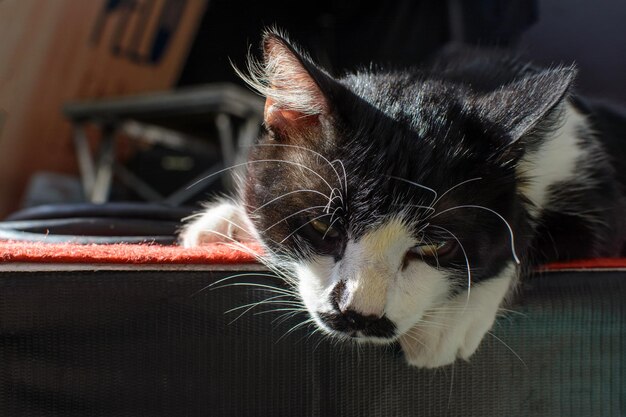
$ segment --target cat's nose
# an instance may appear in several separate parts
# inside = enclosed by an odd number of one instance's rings
[[[346,281],[339,281],[335,286],[331,292],[330,296],[330,300],[331,304],[335,310],[339,312],[347,310],[347,302]]]
[[[385,316],[381,317],[374,315],[363,314],[349,307],[349,299],[346,288],[345,282],[341,280],[333,289],[331,293],[331,302],[334,311],[331,313],[325,313],[321,314],[321,318],[328,326],[334,330],[346,333],[352,336],[357,336],[357,332],[361,332],[365,336],[392,337],[395,333],[395,325]]]

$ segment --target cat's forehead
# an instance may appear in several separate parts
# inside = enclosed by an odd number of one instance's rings
[[[468,106],[464,101],[464,97],[467,92],[461,85],[438,80],[426,79],[419,73],[402,73],[361,73],[346,77],[343,81],[345,86],[363,101],[363,112],[370,106],[371,114],[375,117],[377,111],[381,115],[421,130],[426,129],[431,125],[445,123],[448,119],[463,116],[461,110],[468,110]]]

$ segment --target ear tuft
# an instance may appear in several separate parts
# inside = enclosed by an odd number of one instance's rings
[[[505,128],[513,143],[529,132],[565,98],[577,72],[575,67],[560,67],[529,76],[505,86],[498,90],[478,98],[478,107],[482,116],[494,123]]]
[[[245,82],[262,95],[266,97],[265,114],[265,121],[268,126],[273,127],[278,123],[283,124],[290,128],[297,128],[300,121],[309,125],[319,117],[328,113],[328,102],[317,81],[325,75],[305,54],[301,52],[287,40],[286,36],[275,30],[265,32],[263,39],[263,62],[259,62],[250,57],[247,76],[238,71]]]

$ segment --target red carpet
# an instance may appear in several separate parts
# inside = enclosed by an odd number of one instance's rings
[[[153,244],[80,245],[76,244],[57,244],[22,242],[0,242],[0,263],[17,262],[42,263],[73,263],[80,264],[95,263],[134,264],[228,264],[255,263],[254,254],[261,252],[259,245],[247,245],[239,249],[231,245],[219,244],[191,249],[186,249],[176,246],[165,246]],[[563,263],[553,263],[540,269],[544,270],[581,269],[621,269],[626,268],[626,258],[598,259],[582,260]]]
[[[0,262],[61,263],[105,263],[128,264],[224,264],[251,263],[256,262],[252,253],[260,253],[260,248],[255,245],[249,245],[245,247],[246,251],[237,249],[230,245],[217,244],[199,248],[187,249],[176,246],[165,246],[153,244],[80,245],[76,244],[57,244],[22,242],[0,242]]]

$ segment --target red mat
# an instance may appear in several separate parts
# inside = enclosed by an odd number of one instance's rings
[[[57,244],[22,242],[0,242],[0,263],[18,262],[41,263],[104,263],[127,264],[228,264],[251,263],[255,262],[253,254],[260,253],[260,248],[256,245],[248,245],[239,249],[234,248],[233,245],[217,244],[199,248],[187,249],[177,246],[165,246],[154,244],[124,244],[102,245]]]
[[[61,263],[84,264],[109,263],[114,264],[232,264],[251,263],[255,262],[254,254],[262,253],[259,246],[249,244],[236,249],[233,245],[217,244],[198,248],[188,249],[177,246],[165,246],[154,244],[124,244],[102,245],[57,244],[22,242],[0,242],[0,263],[20,262],[25,263]],[[550,264],[539,269],[546,270],[599,269],[626,269],[626,258],[615,258],[613,259],[592,259]]]

